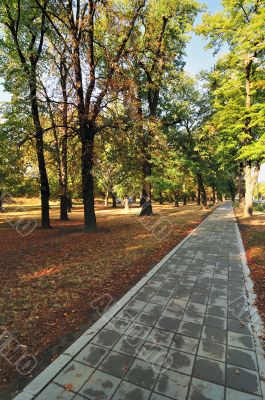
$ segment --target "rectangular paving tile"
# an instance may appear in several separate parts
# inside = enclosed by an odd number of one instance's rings
[[[154,391],[166,396],[172,398],[176,400],[182,400],[186,398],[190,381],[190,377],[180,373],[174,371],[162,369],[157,381]]]
[[[198,356],[197,355],[195,362],[193,373],[193,376],[205,380],[215,383],[223,385],[225,384],[225,364],[218,361],[212,360]]]
[[[154,386],[158,375],[160,370],[159,366],[155,366],[154,364],[138,359],[135,359],[134,363],[133,363],[125,377],[125,380],[145,388],[148,389],[152,389]]]
[[[110,400],[113,394],[121,381],[120,379],[98,370],[94,372],[94,373],[80,390],[79,394],[90,400],[97,400],[99,399]]]
[[[230,387],[238,390],[254,394],[261,394],[260,382],[258,373],[256,371],[250,370],[235,366],[227,365],[227,380],[226,384]]]
[[[93,373],[94,369],[86,365],[73,361],[67,366],[54,378],[54,382],[57,383],[62,386],[71,388],[72,392],[73,391],[77,393],[84,383],[88,380],[92,373]]]
[[[188,400],[224,400],[225,398],[225,390],[224,386],[219,385],[209,382],[197,378],[193,378],[191,384],[190,392],[189,395]]]

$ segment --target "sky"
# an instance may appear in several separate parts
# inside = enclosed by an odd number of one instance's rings
[[[206,41],[201,38],[193,33],[190,41],[187,46],[186,53],[187,55],[186,60],[186,64],[185,68],[188,73],[195,75],[202,69],[209,69],[215,65],[215,61],[218,56],[213,56],[213,50],[205,50]],[[209,13],[214,13],[222,9],[221,0],[205,0],[203,1],[207,6]],[[3,87],[1,83],[3,82],[0,77],[0,102],[9,101],[10,97],[9,93],[4,92]],[[263,164],[261,170],[259,181],[265,181],[265,164]],[[201,19],[201,15],[197,19],[197,23],[199,23]],[[225,50],[223,48],[223,53]]]

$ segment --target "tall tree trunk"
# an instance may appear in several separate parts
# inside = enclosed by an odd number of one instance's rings
[[[49,201],[50,193],[48,179],[45,162],[44,153],[44,148],[43,137],[42,132],[36,134],[36,148],[40,178],[41,201],[41,217],[42,221],[41,225],[43,229],[48,229],[52,226],[50,224],[49,209]]]
[[[198,174],[198,183],[200,188],[201,198],[202,207],[200,208],[205,209],[207,208],[207,198],[205,189],[202,176],[201,174]]]
[[[183,206],[187,205],[187,196],[185,193],[183,196]]]
[[[159,204],[162,205],[163,205],[164,201],[163,194],[161,191],[159,194]]]
[[[3,212],[3,207],[2,194],[2,190],[0,190],[0,212]]]
[[[31,70],[31,75],[29,79],[31,109],[35,131],[35,145],[37,156],[40,179],[41,203],[41,225],[43,229],[47,229],[51,227],[50,225],[49,206],[49,202],[50,192],[48,178],[46,168],[44,153],[43,130],[40,121],[38,104],[37,100],[37,96],[36,71],[34,66]]]
[[[197,205],[201,205],[201,188],[199,183],[198,181],[197,196]]]
[[[174,194],[175,196],[175,207],[179,207],[179,192],[177,191],[176,190]]]
[[[68,70],[66,60],[62,54],[60,66],[61,85],[64,104],[63,105],[63,134],[61,148],[61,178],[62,182],[61,189],[60,220],[68,220],[68,193],[68,162],[67,158],[68,148],[68,105],[67,82]]]
[[[116,208],[117,206],[116,200],[116,196],[114,192],[111,190],[110,194],[111,192],[112,204],[112,208]]]
[[[237,180],[238,186],[239,204],[239,206],[242,211],[244,210],[245,194],[245,182],[244,169],[244,165],[242,161],[239,166],[238,182]]]
[[[143,162],[143,166],[142,171],[143,177],[142,188],[141,199],[140,204],[142,208],[140,214],[140,216],[148,216],[152,215],[153,211],[152,212],[151,195],[151,184],[150,180],[151,176],[151,165],[150,160],[146,158]]]
[[[260,168],[259,164],[253,167],[253,174],[252,171],[251,162],[247,162],[245,168],[245,183],[246,187],[245,198],[244,217],[251,217],[253,213],[253,198],[254,190],[258,177]]]
[[[213,204],[217,203],[216,202],[216,196],[215,187],[213,184],[212,190]]]
[[[84,216],[85,230],[89,232],[96,232],[97,228],[95,211],[94,200],[94,181],[92,171],[93,167],[94,145],[94,138],[95,132],[88,125],[88,123],[86,123],[80,128],[82,140],[82,191],[84,210]]]
[[[105,207],[108,207],[109,191],[108,187],[106,190],[105,197],[105,202],[104,203]]]

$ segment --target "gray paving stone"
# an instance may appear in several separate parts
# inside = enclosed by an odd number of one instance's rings
[[[243,393],[245,392],[235,390],[230,388],[227,388],[226,391],[226,400],[261,400],[261,397],[251,394]]]
[[[188,400],[224,400],[225,398],[225,390],[224,386],[219,385],[209,382],[196,378],[192,378],[192,380]]]
[[[154,391],[166,396],[167,396],[176,400],[182,400],[186,398],[188,390],[189,383],[190,381],[190,377],[180,373],[174,371],[162,369],[157,381]]]
[[[95,370],[94,369],[86,365],[73,361],[68,365],[54,378],[54,382],[57,383],[62,386],[68,385],[70,386],[72,391],[77,392],[81,387],[89,378],[93,372]]]
[[[241,334],[251,335],[251,329],[248,323],[239,320],[233,319],[229,319],[228,322],[228,330],[230,331],[237,332]]]
[[[145,361],[137,359],[135,359],[134,363],[133,363],[125,377],[125,380],[150,390],[152,389],[156,381],[156,379],[159,373],[160,368],[159,367]]]
[[[115,351],[129,355],[134,356],[138,353],[143,343],[143,340],[139,338],[130,336],[123,335],[113,348]]]
[[[205,380],[215,383],[223,385],[225,384],[225,364],[220,362],[197,356],[195,362],[193,373],[193,376]]]
[[[165,362],[163,366],[166,368],[170,369],[187,374],[187,375],[191,375],[192,370],[195,358],[195,356],[191,354],[185,353],[174,349],[170,349],[167,355]]]
[[[156,295],[155,295],[151,298],[150,302],[160,305],[166,305],[168,303],[169,299],[169,298],[164,297]]]
[[[179,299],[175,297],[174,299],[170,300],[169,304],[168,302],[168,307],[173,308],[177,307],[179,308],[183,308],[183,309],[185,308],[187,304],[187,300]]]
[[[203,304],[207,304],[208,302],[208,298],[207,296],[192,294],[190,297],[190,301],[196,303]]]
[[[79,394],[90,400],[100,400],[98,399],[110,400],[113,394],[117,388],[121,380],[113,376],[107,374],[101,371],[96,370],[94,373],[80,390]]]
[[[197,351],[199,340],[195,338],[190,337],[178,334],[176,334],[173,339],[172,344],[171,342],[171,347],[174,349],[193,354],[195,354]]]
[[[151,392],[147,390],[128,382],[123,381],[120,385],[112,398],[112,400],[148,400],[150,396]]]
[[[216,316],[206,316],[204,321],[204,325],[213,327],[226,330],[227,328],[227,321],[225,318],[221,318]]]
[[[145,301],[137,300],[130,300],[126,305],[127,308],[129,308],[141,311],[144,307],[145,307],[146,303]]]
[[[205,314],[206,309],[206,305],[197,303],[189,302],[187,306],[186,310],[196,312],[203,314]]]
[[[227,314],[227,309],[222,307],[214,306],[209,305],[207,309],[207,315],[211,315],[219,317],[226,318]]]
[[[201,333],[202,327],[201,325],[190,322],[188,322],[182,321],[178,329],[178,333],[182,334],[186,336],[190,336],[195,338],[199,338]]]
[[[102,370],[104,372],[117,377],[119,378],[123,378],[126,374],[129,368],[135,359],[127,355],[115,352],[116,351],[111,351],[104,360],[99,366],[98,369]]]
[[[158,317],[159,316],[155,314],[151,314],[142,312],[142,313],[139,314],[135,321],[145,325],[152,326],[154,326],[157,321]]]
[[[140,338],[144,340],[148,335],[150,332],[152,328],[143,324],[133,323],[127,330],[125,334],[131,336]]]
[[[75,360],[96,368],[109,352],[109,349],[104,348],[93,344],[92,343],[87,346],[79,353],[75,359]]]
[[[241,334],[236,332],[232,332],[228,331],[228,345],[245,349],[253,350],[254,348],[254,344],[252,336],[246,335]]]
[[[137,310],[132,309],[128,308],[123,308],[117,315],[118,318],[121,318],[125,320],[129,320],[131,321],[135,320],[135,319],[139,313],[139,311]]]
[[[166,397],[162,395],[155,393],[153,393],[150,399],[151,400],[168,400],[168,397]]]
[[[121,335],[117,332],[109,330],[105,330],[105,329],[101,331],[97,334],[97,335],[92,341],[92,343],[100,345],[104,347],[111,348],[112,348],[115,343],[117,342]]]
[[[164,306],[159,305],[152,303],[147,303],[143,310],[143,312],[151,314],[159,315],[162,314],[164,307]]]
[[[64,387],[58,385],[54,383],[50,383],[41,393],[40,395],[36,397],[36,400],[71,400],[74,398],[75,394],[74,392],[68,390]]]
[[[158,344],[165,346],[170,346],[174,336],[174,333],[173,333],[163,330],[155,328],[154,328],[149,335],[146,340],[153,343]]]
[[[137,355],[137,358],[148,362],[152,364],[156,364],[162,366],[167,356],[168,352],[168,348],[154,343],[149,342],[145,342]]]
[[[156,324],[156,327],[160,329],[163,329],[169,331],[174,332],[178,329],[180,322],[181,321],[173,318],[171,318],[162,316],[162,317],[159,318]]]
[[[261,394],[259,379],[259,376],[257,372],[252,370],[244,369],[243,368],[229,365],[227,365],[227,374],[226,372],[227,378],[227,386],[229,386],[240,391],[242,391],[254,394]]]
[[[231,347],[228,346],[227,351],[227,363],[234,365],[235,365],[249,369],[257,370],[258,368],[257,364],[256,353],[255,352],[237,348]]]
[[[209,358],[215,360],[225,362],[226,360],[226,346],[222,345],[222,344],[210,341],[205,340],[201,340],[200,345],[199,343],[198,355]]]
[[[203,339],[219,343],[224,344],[226,344],[227,336],[227,331],[221,329],[208,326],[204,326],[202,332],[202,339]]]
[[[184,315],[183,316],[182,320],[187,322],[191,322],[202,325],[204,320],[204,314],[199,313],[197,312],[186,310]]]
[[[180,308],[174,308],[166,307],[163,312],[162,315],[163,316],[171,318],[179,319],[180,321],[184,314],[184,309]]]
[[[113,318],[106,326],[105,328],[109,330],[117,332],[121,334],[124,333],[131,324],[131,321],[121,319],[117,318]]]

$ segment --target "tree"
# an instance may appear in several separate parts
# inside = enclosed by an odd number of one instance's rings
[[[265,155],[262,149],[264,141],[264,106],[260,102],[260,86],[264,60],[265,40],[265,8],[264,3],[258,0],[244,0],[239,2],[235,0],[225,0],[224,5],[224,10],[212,16],[208,15],[204,16],[202,25],[198,27],[197,32],[209,38],[209,47],[214,47],[218,50],[225,41],[230,47],[230,53],[225,57],[221,68],[223,72],[223,79],[220,85],[222,93],[222,100],[219,104],[218,114],[220,130],[229,130],[232,135],[230,142],[235,140],[238,147],[238,158],[244,166],[245,180],[245,203],[244,210],[245,216],[251,216],[253,207],[253,193],[260,165]],[[224,125],[224,114],[229,109],[230,118],[226,118]],[[227,94],[224,89],[225,85],[229,89]],[[234,96],[236,90],[238,95]],[[241,191],[243,185],[240,183]],[[230,95],[234,90],[234,95]]]
[[[151,151],[153,138],[160,127],[159,117],[163,107],[160,103],[161,91],[166,88],[173,77],[176,77],[176,71],[180,71],[183,67],[183,58],[185,46],[187,39],[187,32],[192,26],[194,20],[199,10],[199,3],[195,1],[163,0],[152,0],[147,3],[146,9],[140,24],[138,24],[138,28],[134,33],[132,45],[132,51],[128,55],[128,60],[131,65],[129,72],[134,81],[133,94],[137,110],[138,122],[142,121],[141,125],[141,140],[142,144],[141,148],[142,160],[141,166],[142,172],[142,208],[141,215],[152,215],[151,193],[152,157]]]
[[[42,228],[50,228],[49,209],[49,200],[50,192],[44,154],[43,128],[41,124],[39,105],[37,94],[37,77],[40,66],[42,54],[44,50],[44,40],[47,29],[45,12],[48,1],[44,0],[42,4],[42,12],[37,8],[33,0],[25,2],[4,0],[1,4],[0,12],[1,16],[0,22],[3,27],[3,34],[1,48],[1,58],[2,64],[1,73],[6,79],[6,86],[12,93],[15,89],[11,86],[15,85],[17,90],[21,83],[27,89],[33,123],[34,127],[35,147],[37,156],[40,179],[41,200],[42,214]],[[8,78],[12,73],[12,84],[10,83]]]
[[[95,136],[100,130],[98,123],[99,115],[106,104],[110,86],[116,71],[120,67],[122,58],[137,21],[145,4],[145,0],[139,0],[133,3],[126,1],[121,3],[114,1],[107,4],[100,1],[89,0],[82,3],[78,1],[76,5],[71,1],[67,1],[65,5],[60,2],[54,1],[50,2],[49,7],[45,8],[39,0],[35,0],[42,12],[46,15],[51,27],[65,45],[71,61],[73,75],[78,121],[78,132],[82,147],[81,153],[82,177],[82,193],[84,208],[85,229],[90,232],[96,231],[96,219],[94,205],[94,182],[92,173],[94,162],[94,144]],[[62,32],[66,32],[71,42],[71,49]]]

